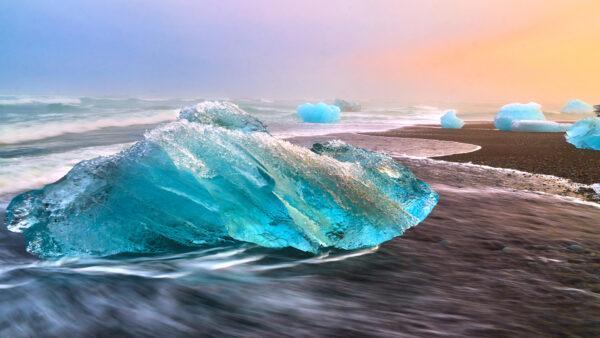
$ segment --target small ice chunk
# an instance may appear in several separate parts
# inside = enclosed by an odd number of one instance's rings
[[[209,101],[205,101],[193,106],[183,108],[180,112],[179,119],[206,125],[213,125],[225,128],[231,130],[240,130],[246,132],[268,132],[266,127],[261,121],[239,108],[239,106],[229,102]]]
[[[495,117],[494,124],[497,129],[504,130],[510,130],[512,122],[515,120],[547,120],[541,110],[541,105],[537,103],[531,102],[527,104],[515,103],[504,105],[499,111]]]
[[[464,122],[456,116],[456,111],[454,110],[448,110],[441,118],[441,122],[442,128],[455,129],[460,129],[464,126]]]
[[[577,121],[566,131],[565,137],[568,142],[581,149],[587,149],[600,150],[600,117],[587,117],[589,118],[584,118]]]
[[[342,112],[357,112],[361,111],[361,105],[355,102],[343,100],[344,99],[335,99],[334,104],[335,106],[339,107]]]
[[[320,102],[315,105],[310,103],[306,103],[297,107],[297,111],[303,122],[316,123],[331,123],[339,121],[340,117],[340,108],[334,105],[328,105],[322,102]]]
[[[592,105],[586,103],[580,100],[572,100],[567,103],[561,110],[562,113],[577,114],[589,114],[593,113],[594,110]]]
[[[563,123],[559,123],[552,121],[526,120],[516,120],[511,123],[510,130],[514,132],[565,132],[573,124]]]

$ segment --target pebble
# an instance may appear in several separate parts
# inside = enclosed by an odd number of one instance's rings
[[[505,253],[511,253],[512,249],[511,251],[511,248],[507,247],[505,247],[501,250]]]
[[[570,250],[578,252],[579,251],[583,250],[583,248],[581,246],[577,245],[571,245],[567,248]]]
[[[447,246],[451,244],[451,242],[446,240],[443,240],[438,243],[444,246]]]

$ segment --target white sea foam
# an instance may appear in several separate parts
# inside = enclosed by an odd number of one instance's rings
[[[30,97],[32,96],[24,97],[17,96],[15,97],[10,97],[0,98],[0,105],[13,105],[36,104],[53,104],[76,105],[81,104],[81,100],[79,98],[57,97]]]
[[[44,121],[31,121],[7,124],[0,127],[0,144],[14,144],[57,136],[69,133],[82,133],[109,127],[120,127],[147,124],[155,124],[175,119],[180,110],[174,109],[172,110],[162,110],[131,114],[114,115],[102,118],[98,118]]]
[[[116,144],[114,145],[83,148],[67,152],[50,154],[39,156],[12,158],[0,158],[0,196],[13,194],[21,191],[43,187],[46,184],[53,182],[64,176],[77,162],[99,156],[104,156],[116,153],[128,147],[131,144]]]

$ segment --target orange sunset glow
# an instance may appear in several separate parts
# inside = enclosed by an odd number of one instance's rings
[[[600,20],[596,19],[600,8],[600,2],[588,2],[573,4],[560,2],[561,7],[553,7],[551,13],[541,13],[525,22],[516,17],[502,32],[485,34],[475,30],[472,36],[465,36],[451,40],[439,41],[411,51],[402,49],[382,51],[376,55],[371,53],[360,62],[368,61],[372,66],[369,70],[372,77],[392,86],[406,86],[407,79],[412,84],[406,89],[417,91],[416,95],[428,98],[437,96],[497,101],[502,100],[538,100],[558,104],[572,98],[593,101],[598,98],[600,71]]]

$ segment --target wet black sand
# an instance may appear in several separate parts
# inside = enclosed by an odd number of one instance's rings
[[[600,183],[600,151],[578,149],[566,142],[563,133],[521,133],[496,130],[491,122],[469,122],[461,129],[443,129],[439,126],[427,125],[402,128],[380,133],[366,133],[366,135],[443,140],[467,143],[479,145],[482,149],[469,153],[439,157],[439,159],[455,162],[481,164],[495,167],[515,169],[532,173],[552,175],[569,179],[575,182],[587,184]]]

